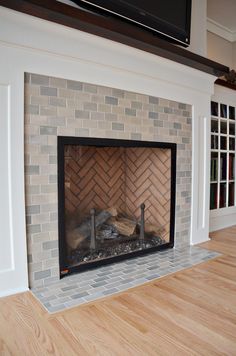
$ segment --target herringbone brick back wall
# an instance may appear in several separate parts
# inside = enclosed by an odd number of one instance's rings
[[[125,160],[124,149],[114,148],[110,147],[104,148],[73,146],[68,146],[65,158],[65,204],[67,212],[75,213],[76,211],[80,215],[88,215],[91,208],[102,210],[111,207],[115,207],[121,212],[125,212]]]
[[[143,202],[145,205],[145,220],[151,224],[163,227],[164,231],[162,237],[167,241],[169,241],[170,216],[171,184],[171,152],[169,149],[151,148],[128,148],[126,156],[126,198],[127,213],[132,216],[133,214],[136,218],[140,218],[140,206]]]
[[[145,219],[148,223],[164,227],[164,239],[169,240],[170,207],[170,170],[171,158],[169,149],[137,147],[130,148],[108,147],[104,148],[77,146],[67,146],[65,153],[65,202],[67,213],[77,214],[80,221],[89,213],[91,208],[95,208],[101,210],[111,207],[117,208],[118,212],[127,214],[129,216],[140,220],[140,204],[145,203]]]

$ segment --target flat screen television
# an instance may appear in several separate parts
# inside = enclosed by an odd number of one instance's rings
[[[190,43],[191,8],[191,0],[76,0],[72,1],[78,5],[86,7],[95,11],[112,14],[112,15],[121,17],[126,20],[153,31],[165,39],[183,46],[187,47]]]

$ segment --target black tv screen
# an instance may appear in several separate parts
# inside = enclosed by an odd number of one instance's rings
[[[79,0],[74,1],[76,4],[106,12],[133,22],[157,33],[162,37],[173,42],[186,46],[190,44],[191,7],[191,0]]]

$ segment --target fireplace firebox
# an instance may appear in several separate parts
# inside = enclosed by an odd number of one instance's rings
[[[70,137],[58,136],[58,189],[59,211],[59,248],[60,274],[61,278],[69,273],[84,270],[105,264],[166,248],[174,246],[175,211],[176,171],[176,143],[139,141]]]

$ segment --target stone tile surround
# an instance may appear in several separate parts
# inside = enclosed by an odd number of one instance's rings
[[[175,238],[176,246],[188,245],[190,236],[191,186],[191,137],[192,133],[191,106],[164,99],[137,93],[85,83],[33,74],[25,74],[25,178],[27,239],[30,287],[39,287],[59,280],[58,242],[57,180],[57,136],[68,136],[109,138],[167,142],[177,142],[176,221]]]
[[[39,299],[48,312],[52,313],[76,306],[124,291],[150,281],[193,266],[199,263],[207,261],[220,255],[219,253],[193,246],[189,247],[171,249],[167,250],[117,263],[94,270],[84,272],[80,274],[68,276],[58,282],[46,287],[36,288],[32,290],[33,294]]]

